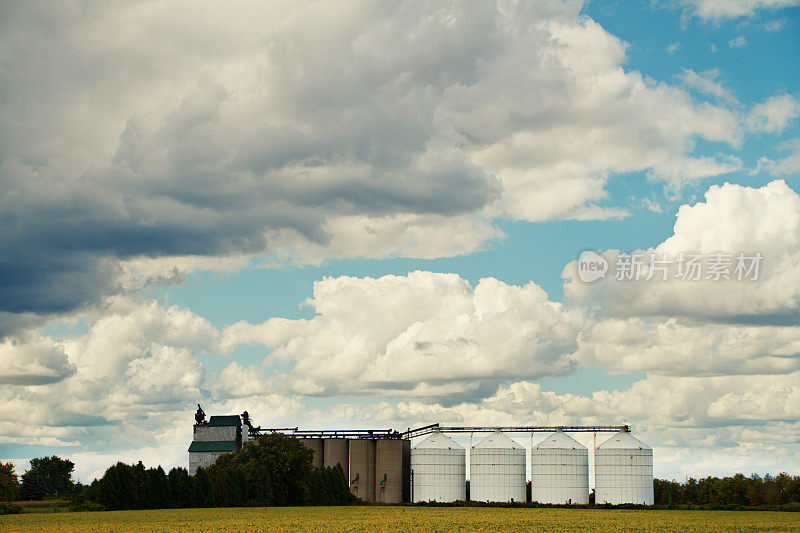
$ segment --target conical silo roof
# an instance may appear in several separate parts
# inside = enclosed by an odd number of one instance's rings
[[[599,449],[641,449],[650,450],[651,448],[631,435],[631,434],[624,431],[620,431],[604,442],[597,447]]]
[[[523,447],[509,437],[498,430],[493,433],[472,447],[474,449],[515,449],[524,450],[524,447]]]
[[[456,449],[463,450],[465,448],[448,436],[438,431],[429,436],[421,442],[414,446],[414,449]]]
[[[586,450],[587,448],[573,438],[561,431],[557,431],[535,446],[534,449],[569,449]]]

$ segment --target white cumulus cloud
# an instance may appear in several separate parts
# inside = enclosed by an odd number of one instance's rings
[[[379,278],[327,278],[314,284],[314,297],[308,301],[317,314],[310,320],[271,319],[261,324],[238,323],[225,329],[223,344],[229,349],[242,344],[259,343],[270,349],[268,361],[292,361],[292,369],[275,380],[300,393],[323,394],[393,394],[419,396],[453,396],[477,393],[478,389],[514,376],[532,377],[568,373],[575,367],[572,354],[577,348],[577,335],[582,322],[580,312],[565,310],[561,304],[549,300],[546,293],[532,282],[523,287],[509,285],[491,278],[481,280],[474,288],[457,275],[416,271],[404,276],[386,276]]]
[[[790,152],[786,157],[775,159],[764,157],[760,159],[754,173],[758,173],[763,169],[775,176],[790,176],[800,174],[800,139],[794,139],[783,144],[779,147]]]
[[[747,118],[747,124],[752,131],[774,134],[778,134],[782,133],[792,120],[800,115],[800,101],[788,94],[774,95],[761,103],[754,105],[750,113]]]
[[[75,368],[69,361],[63,347],[50,339],[37,334],[30,334],[21,338],[5,338],[0,341],[0,384],[25,385],[38,385],[57,382],[75,373]]]
[[[747,17],[754,16],[758,10],[775,10],[800,5],[800,0],[680,0],[681,4],[687,6],[691,14],[706,20],[717,21],[742,17]]]
[[[576,274],[577,262],[570,263],[564,271],[566,297],[577,302],[595,302],[605,316],[672,316],[737,323],[795,324],[800,305],[800,197],[781,179],[758,188],[727,184],[710,187],[705,196],[705,202],[680,206],[672,236],[650,250],[625,250],[642,262],[640,281],[622,279],[620,273],[625,264],[620,259],[621,252],[612,250],[604,253],[611,266],[605,280],[594,284],[581,283]],[[703,262],[699,280],[688,280],[678,275],[681,253],[686,261],[692,255],[699,255]],[[716,260],[716,254],[723,254],[718,263],[731,279],[715,281],[709,268]],[[665,271],[654,269],[652,279],[648,280],[650,261],[653,257],[657,261],[666,260],[666,280],[662,281]],[[757,281],[752,279],[756,270],[750,270],[758,253],[760,257]],[[741,281],[736,278],[740,253],[742,258]]]

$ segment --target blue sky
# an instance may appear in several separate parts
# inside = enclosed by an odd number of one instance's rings
[[[656,449],[656,475],[668,476],[799,469],[800,279],[792,266],[800,248],[800,63],[800,7],[795,1],[657,1],[569,2],[514,8],[464,3],[440,9],[409,5],[247,5],[238,13],[205,3],[182,18],[180,3],[149,11],[132,6],[70,7],[49,12],[23,4],[3,15],[0,42],[0,181],[3,185],[0,308],[1,396],[14,410],[0,415],[0,457],[24,467],[28,458],[54,452],[72,456],[85,480],[120,458],[183,465],[193,406],[199,401],[209,413],[249,411],[261,425],[405,427],[423,423],[631,423],[637,435]],[[606,256],[655,248],[664,253],[764,252],[763,278],[754,284],[581,284],[573,263],[584,249]],[[113,32],[118,19],[138,22]]]

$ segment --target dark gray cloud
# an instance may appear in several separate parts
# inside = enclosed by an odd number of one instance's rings
[[[441,28],[444,19],[429,21],[422,35],[398,46],[388,63],[379,55],[385,48],[369,46],[369,40],[385,37],[373,27],[361,28],[355,22],[318,40],[298,26],[240,38],[217,30],[206,36],[180,34],[186,24],[167,11],[154,17],[125,4],[60,6],[54,9],[18,3],[0,20],[0,90],[4,95],[0,110],[0,180],[3,190],[0,211],[0,310],[15,313],[63,313],[115,290],[116,260],[139,256],[254,254],[266,251],[268,233],[289,228],[313,243],[327,241],[323,225],[332,217],[350,215],[434,214],[455,215],[478,211],[500,194],[497,181],[470,161],[436,119],[437,92],[448,85],[472,80],[483,49],[470,33],[494,31],[492,19],[471,8],[463,10],[440,42],[433,56],[422,53]],[[417,9],[402,8],[378,17],[399,37],[406,35],[405,23],[418,19]],[[228,31],[254,32],[258,26],[231,14]],[[353,57],[342,57],[343,47],[357,45],[364,38],[364,49]],[[226,40],[213,49],[200,43],[215,35]],[[113,22],[117,35],[100,25]],[[251,9],[254,17],[271,15]],[[273,16],[293,17],[273,9]],[[126,27],[125,19],[142,27]]]

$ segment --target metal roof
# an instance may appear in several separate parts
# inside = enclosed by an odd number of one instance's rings
[[[525,449],[512,439],[500,431],[496,431],[472,447],[474,449]]]
[[[615,434],[605,442],[596,447],[598,449],[641,449],[650,450],[651,448],[628,433],[622,431]]]
[[[571,449],[586,450],[587,448],[573,438],[561,431],[557,431],[535,446],[534,449]]]
[[[414,446],[415,449],[425,448],[436,449],[453,449],[464,450],[464,447],[459,444],[449,437],[440,432],[435,432],[421,442]]]
[[[239,426],[241,423],[240,419],[238,415],[221,415],[219,416],[211,416],[207,425],[210,427],[237,426]]]
[[[231,452],[235,451],[236,445],[236,441],[193,441],[188,450],[190,452]]]

